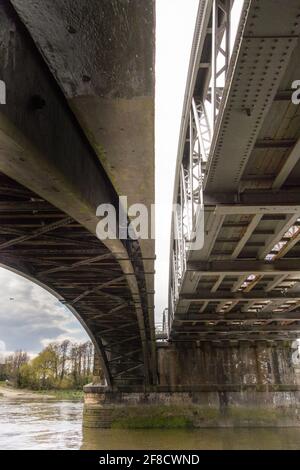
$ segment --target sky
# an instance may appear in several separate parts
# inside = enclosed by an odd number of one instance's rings
[[[155,183],[156,195],[156,249],[155,306],[156,320],[160,320],[163,310],[168,304],[168,289],[170,244],[171,210],[173,198],[173,191],[179,134],[186,81],[198,4],[198,0],[157,0],[156,5],[157,27],[156,46],[156,121],[155,138],[156,142],[155,151],[156,178]]]
[[[156,176],[156,256],[156,316],[158,320],[168,301],[169,242],[170,238],[171,210],[174,176],[182,108],[189,58],[198,4],[198,0],[156,0]],[[67,338],[73,341],[88,341],[87,335],[73,314],[52,295],[37,285],[5,269],[0,268],[0,357],[21,348],[34,355],[50,342]]]
[[[0,267],[0,351],[12,352],[17,349],[22,349],[34,354],[38,352],[51,341],[58,341],[67,338],[74,341],[87,341],[88,338],[81,325],[71,312],[51,294],[41,287],[14,273]]]

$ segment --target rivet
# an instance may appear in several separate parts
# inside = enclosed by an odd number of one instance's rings
[[[67,31],[71,34],[75,34],[77,32],[75,28],[74,27],[70,25],[69,27],[68,25]]]

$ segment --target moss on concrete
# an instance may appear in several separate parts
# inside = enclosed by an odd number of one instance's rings
[[[149,429],[158,428],[162,429],[181,428],[189,428],[193,427],[193,423],[187,418],[183,416],[172,416],[167,418],[162,416],[135,416],[137,417],[120,418],[114,421],[111,426],[112,428],[127,429],[140,429],[144,428]]]
[[[209,407],[179,406],[169,405],[165,406],[149,405],[145,405],[144,407],[138,406],[124,407],[117,407],[111,410],[111,419],[113,428],[189,428],[197,426],[197,422],[217,422],[218,418],[220,414],[218,409]]]
[[[229,408],[226,413],[226,417],[232,421],[233,426],[242,424],[249,425],[276,425],[279,423],[283,423],[284,420],[290,418],[295,418],[295,413],[286,409],[284,410],[273,408],[266,408],[262,407],[252,408],[235,407],[233,408]]]
[[[210,427],[230,426],[234,427],[253,426],[276,426],[290,422],[295,421],[295,414],[293,410],[277,408],[257,407],[228,407],[222,410],[216,407],[202,406],[179,406],[169,405],[165,406],[153,405],[147,405],[143,406],[139,406],[85,407],[84,418],[84,425],[88,427],[107,427],[127,429],[156,428],[166,429],[175,428]]]
[[[112,427],[117,428],[175,428],[183,428],[192,427],[193,421],[190,415],[184,407],[170,406],[156,406],[146,405],[144,406],[132,406],[125,408],[126,409],[117,407],[112,411]]]

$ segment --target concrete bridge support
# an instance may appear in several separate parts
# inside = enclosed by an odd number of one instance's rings
[[[109,391],[104,387],[96,384],[85,386],[84,427],[119,427],[123,428],[156,427],[191,427],[296,426],[300,426],[300,388],[299,375],[292,362],[292,350],[290,342],[270,343],[261,341],[253,343],[247,342],[231,345],[222,343],[216,344],[207,342],[199,343],[161,344],[158,348],[158,360],[159,384],[147,391],[136,387],[131,388],[125,387]]]

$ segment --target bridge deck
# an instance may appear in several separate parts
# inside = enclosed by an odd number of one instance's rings
[[[228,67],[225,84],[219,104],[207,161],[202,161],[202,182],[204,221],[204,247],[200,250],[187,251],[184,271],[180,275],[178,296],[175,300],[171,333],[171,340],[283,340],[299,337],[300,321],[300,212],[299,185],[300,157],[299,147],[300,131],[300,108],[292,103],[292,82],[300,77],[299,55],[300,5],[298,1],[286,2],[258,1],[244,2],[235,45]],[[210,66],[197,68],[195,64],[210,62],[206,52],[211,50],[211,11],[208,7],[206,25],[198,32],[199,56],[192,58],[195,72],[193,94],[195,102],[205,95],[209,79],[204,76],[212,71]],[[189,122],[182,127],[185,140],[178,166],[182,163],[184,172],[188,173],[191,129]],[[206,38],[201,50],[201,37]]]

